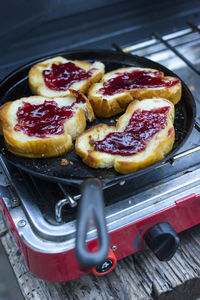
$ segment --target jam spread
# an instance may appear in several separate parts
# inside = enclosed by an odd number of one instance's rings
[[[70,62],[66,62],[68,63],[60,64],[52,64],[51,69],[43,71],[43,75],[44,81],[47,87],[53,90],[60,91],[64,91],[68,89],[73,83],[81,81],[89,78],[91,75],[92,70],[91,69],[88,73],[83,69],[77,66],[74,63]]]
[[[76,97],[76,101],[72,103],[74,104],[71,105],[75,105],[77,103],[85,103],[86,101],[82,94],[80,93],[82,92],[73,89],[69,89],[70,92]]]
[[[162,77],[162,72],[158,71],[153,71],[147,70],[149,71],[141,70],[134,70],[130,72],[119,73],[118,72],[116,77],[112,78],[104,83],[102,88],[99,91],[104,95],[110,95],[110,96],[116,93],[121,91],[126,90],[137,88],[150,88],[167,87],[171,87],[178,83],[180,81],[177,79],[173,79],[169,80]]]
[[[16,124],[14,129],[17,131],[23,131],[23,133],[29,136],[33,136],[41,138],[45,138],[48,135],[58,135],[64,133],[64,124],[65,120],[71,118],[74,114],[73,107],[78,103],[85,103],[85,100],[80,92],[76,91],[73,91],[74,94],[76,94],[76,100],[71,105],[60,107],[58,105],[55,101],[51,101],[45,100],[44,103],[35,105],[27,102],[23,102],[23,106],[18,108],[17,115],[17,119],[18,123]]]
[[[123,132],[112,132],[107,135],[103,140],[97,141],[94,142],[95,146],[95,150],[108,153],[110,154],[126,156],[132,155],[144,150],[145,150],[147,142],[158,132],[163,129],[164,129],[167,123],[167,114],[170,108],[169,105],[165,107],[159,108],[148,111],[139,109],[134,112],[127,126]]]

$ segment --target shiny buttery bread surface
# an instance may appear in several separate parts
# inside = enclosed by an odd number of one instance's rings
[[[97,62],[92,63],[76,60],[69,60],[63,57],[59,56],[37,63],[31,68],[29,72],[29,85],[32,92],[36,95],[52,98],[57,97],[65,97],[71,94],[69,89],[63,90],[54,90],[48,87],[45,83],[43,75],[43,71],[50,70],[53,64],[57,65],[61,64],[72,63],[79,68],[82,68],[84,71],[89,72],[93,70],[90,77],[86,79],[75,82],[70,85],[69,88],[77,90],[83,93],[86,93],[91,84],[99,81],[103,75],[105,67],[103,63]]]
[[[76,140],[75,149],[77,153],[82,159],[84,163],[94,168],[109,168],[114,167],[116,171],[123,174],[127,174],[141,169],[153,164],[162,159],[171,151],[174,143],[175,133],[173,125],[174,117],[174,105],[168,100],[160,98],[155,98],[153,99],[147,99],[140,101],[136,100],[130,103],[126,111],[119,119],[115,127],[104,124],[99,124],[82,133]],[[113,132],[123,132],[128,124],[135,111],[140,110],[152,110],[165,107],[169,107],[166,117],[167,119],[166,126],[158,132],[148,141],[144,150],[134,154],[127,156],[112,154],[96,150],[95,146],[95,142],[103,140],[109,134]]]
[[[84,96],[84,103],[76,103],[76,96],[71,96],[63,98],[57,98],[51,99],[46,97],[34,96],[25,98],[22,98],[15,101],[5,103],[0,109],[0,123],[1,131],[4,137],[8,150],[16,155],[32,158],[39,158],[59,156],[71,150],[72,148],[72,141],[86,129],[86,119],[92,121],[95,117],[88,99]],[[18,118],[17,113],[21,107],[23,108],[24,103],[29,103],[34,106],[43,105],[47,101],[51,104],[53,101],[59,108],[66,107],[71,107],[72,116],[63,122],[63,132],[60,134],[47,134],[43,137],[34,136],[30,136],[23,132],[23,130],[16,130],[15,127],[18,123]],[[39,115],[38,122],[43,122]],[[23,124],[19,124],[19,126],[23,126]]]
[[[114,70],[104,75],[99,83],[94,83],[89,89],[88,94],[88,98],[91,103],[95,113],[99,117],[105,117],[105,118],[113,116],[124,111],[128,105],[132,100],[141,100],[143,99],[159,97],[167,99],[174,104],[178,103],[181,98],[182,90],[181,82],[178,78],[174,77],[166,76],[161,72],[157,70],[144,68],[132,67],[127,67]],[[152,72],[159,73],[159,75],[166,83],[166,85],[161,87],[135,87],[131,89],[123,89],[112,95],[107,95],[102,93],[101,90],[109,81],[115,79],[120,74],[137,71],[146,72]],[[166,86],[170,82],[175,83],[170,86]]]

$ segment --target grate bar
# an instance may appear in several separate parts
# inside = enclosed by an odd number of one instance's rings
[[[184,56],[172,46],[166,41],[156,33],[153,33],[153,36],[162,43],[169,49],[174,53],[189,66],[193,71],[199,75],[200,75],[200,70],[199,70]]]
[[[157,43],[157,39],[155,38],[151,38],[153,39],[149,40],[133,45],[123,48],[123,51],[127,53],[128,52],[136,51],[137,50],[141,50],[153,45],[155,45]],[[182,30],[177,32],[166,35],[163,36],[163,40],[167,41],[176,39],[177,38],[185,36],[193,32],[192,31],[189,27],[189,29]]]
[[[72,196],[72,193],[69,191],[68,186],[60,184],[59,182],[58,185],[65,197],[67,202],[66,204],[68,204],[72,207],[76,207],[77,205],[77,200],[78,200],[76,196]]]
[[[200,132],[200,125],[196,120],[194,126],[197,131]]]
[[[57,202],[55,206],[55,217],[57,222],[60,223],[63,221],[62,218],[62,208],[68,204],[69,204],[69,203],[68,199],[64,198],[66,199],[62,199]]]
[[[118,44],[114,43],[112,43],[112,47],[117,51],[123,53],[125,52],[125,50],[121,48]]]
[[[192,30],[197,32],[200,33],[200,28],[196,25],[191,22],[188,21],[187,23],[191,28]]]
[[[200,146],[198,146],[193,148],[192,148],[180,153],[176,155],[172,158],[171,159],[172,163],[173,162],[176,160],[191,154],[195,152],[200,151]]]
[[[72,196],[72,193],[71,193],[66,185],[63,185],[59,183],[56,185],[58,185],[63,194],[64,194],[65,198],[58,201],[55,205],[55,218],[58,223],[62,223],[62,211],[63,207],[64,207],[69,204],[71,208],[72,207],[73,208],[77,206],[77,201],[79,196],[80,198],[80,195],[78,195]]]

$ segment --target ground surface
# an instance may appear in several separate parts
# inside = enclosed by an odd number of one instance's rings
[[[20,300],[24,299],[21,293],[18,285],[10,265],[6,255],[3,247],[2,246],[1,241],[0,244],[0,300]]]

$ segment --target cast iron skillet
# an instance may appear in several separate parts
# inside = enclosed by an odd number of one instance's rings
[[[76,254],[79,261],[82,266],[89,267],[102,263],[107,257],[109,243],[105,223],[103,204],[102,188],[118,183],[122,180],[128,180],[145,173],[157,167],[174,156],[174,153],[181,147],[188,137],[193,127],[196,110],[195,103],[192,95],[186,85],[182,82],[183,87],[182,92],[182,99],[176,106],[175,128],[176,136],[175,143],[172,152],[161,161],[149,167],[131,174],[125,175],[121,175],[115,172],[114,169],[93,169],[83,164],[81,160],[76,154],[74,150],[61,157],[44,159],[33,159],[18,157],[6,150],[3,138],[0,139],[0,147],[2,155],[10,162],[16,166],[34,175],[46,180],[51,181],[78,186],[82,184],[82,197],[79,208],[77,223],[76,250]],[[54,56],[61,55],[69,59],[73,59],[93,61],[98,60],[102,61],[106,67],[106,72],[119,68],[127,66],[132,66],[157,69],[164,72],[165,75],[178,77],[172,72],[163,66],[159,64],[142,57],[131,55],[109,50],[85,50],[83,51],[74,51],[56,54],[36,60],[20,68],[4,79],[0,85],[0,104],[26,96],[30,96],[31,92],[28,85],[28,72],[31,66],[40,61]],[[99,242],[99,248],[97,252],[93,253],[89,252],[86,248],[85,240],[89,224],[94,224],[97,230]],[[65,167],[60,164],[62,158],[66,158],[73,163]],[[102,122],[112,125],[109,119],[96,119],[92,125]]]

